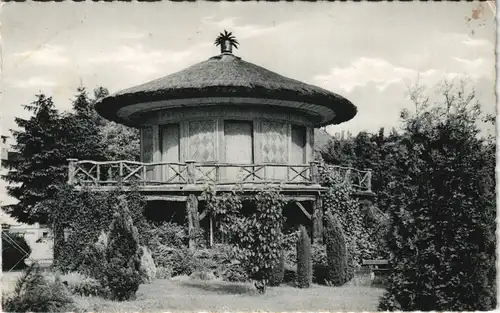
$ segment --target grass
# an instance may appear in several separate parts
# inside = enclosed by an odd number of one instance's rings
[[[218,281],[200,281],[187,278],[179,278],[170,280],[156,280],[149,284],[140,285],[135,301],[115,302],[96,297],[75,297],[78,306],[85,312],[135,312],[172,311],[318,311],[376,311],[379,298],[384,290],[379,288],[350,286],[340,287],[330,287],[313,285],[308,289],[300,289],[289,286],[270,287],[264,295],[257,294],[251,284],[233,283]]]

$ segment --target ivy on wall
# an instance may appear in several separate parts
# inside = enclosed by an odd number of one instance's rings
[[[88,265],[84,251],[88,250],[88,247],[96,243],[100,234],[107,231],[113,219],[113,215],[116,211],[120,196],[124,195],[133,219],[133,223],[139,230],[141,246],[147,243],[146,233],[147,222],[144,216],[145,199],[134,186],[131,191],[124,191],[120,186],[110,191],[95,191],[85,188],[79,191],[68,185],[63,185],[59,190],[55,199],[51,201],[50,221],[56,231],[54,247],[55,253],[55,265],[63,271],[72,271],[79,270]],[[63,229],[70,232],[66,239],[61,238]]]
[[[319,172],[322,185],[328,189],[323,195],[323,204],[325,213],[330,212],[338,217],[340,223],[346,239],[348,255],[348,275],[351,279],[354,274],[354,270],[361,265],[362,259],[366,259],[375,258],[380,244],[373,235],[374,227],[368,223],[366,216],[366,212],[359,200],[352,196],[352,190],[346,185],[342,181],[340,177],[336,176],[334,172],[330,171],[326,167],[319,165]]]

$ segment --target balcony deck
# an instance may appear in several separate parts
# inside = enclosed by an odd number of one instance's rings
[[[183,163],[164,162],[158,163],[146,163],[130,161],[104,161],[104,162],[70,159],[68,183],[78,188],[87,187],[103,190],[108,190],[120,184],[124,186],[137,184],[148,200],[162,200],[185,201],[188,194],[193,193],[201,194],[206,188],[208,184],[216,184],[219,191],[229,191],[237,187],[246,192],[252,192],[266,185],[279,185],[285,196],[298,200],[313,200],[320,192],[326,190],[319,183],[317,163],[305,164],[253,164],[197,163],[190,161]],[[371,172],[336,166],[331,166],[331,169],[337,172],[343,183],[349,185],[356,194],[371,194]]]

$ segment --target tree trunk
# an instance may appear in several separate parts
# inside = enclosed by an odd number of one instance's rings
[[[198,198],[193,194],[189,194],[186,204],[186,212],[188,223],[189,245],[189,249],[195,249],[197,244],[196,240],[200,227],[199,221],[198,206]]]

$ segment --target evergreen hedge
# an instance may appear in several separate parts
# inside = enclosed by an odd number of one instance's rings
[[[312,264],[311,243],[310,239],[304,226],[302,224],[300,227],[300,234],[299,238],[297,242],[297,286],[300,288],[309,288],[311,284],[312,280]]]
[[[128,209],[127,201],[124,197],[120,197],[117,211],[114,215],[114,219],[110,226],[109,239],[106,249],[106,257],[105,284],[110,290],[112,299],[120,301],[131,299],[137,291],[142,280],[141,263],[142,250],[140,247],[138,230],[133,224],[132,217]]]
[[[325,237],[328,262],[328,267],[326,280],[330,284],[336,286],[340,286],[344,284],[348,281],[348,259],[345,238],[339,220],[330,212],[326,212],[326,218]]]

